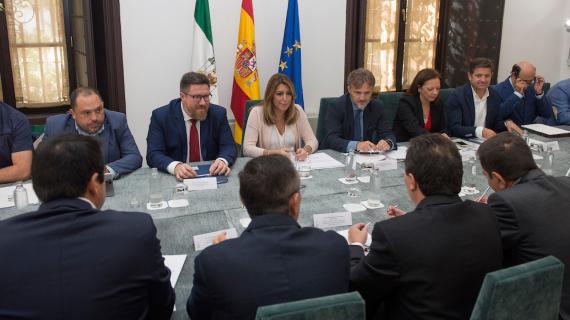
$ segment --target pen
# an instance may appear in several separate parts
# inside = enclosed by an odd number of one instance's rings
[[[371,223],[369,221],[365,226],[365,228],[368,228],[369,227]]]
[[[482,195],[478,198],[477,202],[480,202],[486,194],[490,189],[490,186],[488,186],[484,191]]]
[[[209,174],[199,174],[201,175],[196,175],[195,178],[205,177],[209,177],[211,175]]]

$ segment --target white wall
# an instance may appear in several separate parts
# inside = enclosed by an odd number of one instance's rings
[[[146,135],[152,110],[167,103],[178,96],[178,86],[181,75],[189,70],[191,52],[194,0],[170,0],[161,2],[148,0],[120,0],[123,54],[125,77],[125,92],[129,125],[142,154],[146,155]],[[301,31],[303,86],[307,113],[317,113],[320,97],[342,95],[343,89],[346,0],[299,0],[299,10]],[[231,94],[241,0],[209,0],[219,84],[220,104],[229,108]],[[267,79],[276,72],[280,54],[287,4],[287,0],[253,0],[256,35],[258,69],[261,81],[261,96],[264,92]]]
[[[530,60],[537,68],[537,73],[543,75],[547,82],[555,83],[570,76],[570,68],[567,64],[568,52],[570,45],[570,34],[564,29],[564,23],[570,16],[570,0],[506,0],[504,13],[500,55],[498,71],[498,82],[507,77],[513,64],[521,60]]]

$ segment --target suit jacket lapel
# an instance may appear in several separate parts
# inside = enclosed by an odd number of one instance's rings
[[[469,109],[467,114],[469,115],[470,119],[467,119],[469,124],[472,126],[475,124],[475,108],[474,104],[473,91],[469,83],[465,86],[464,95]]]
[[[208,140],[210,137],[210,132],[211,116],[209,111],[208,114],[205,120],[204,121],[200,121],[200,150],[202,158],[203,159],[208,159],[207,154],[207,150]]]
[[[175,119],[174,123],[176,130],[179,142],[182,146],[181,151],[182,149],[182,158],[184,163],[188,157],[188,141],[186,135],[186,125],[182,114],[181,105],[181,101],[179,101],[171,106],[174,110],[170,110],[175,115]]]
[[[105,163],[109,163],[110,162],[108,158],[109,156],[109,150],[111,150],[111,144],[114,144],[114,139],[111,139],[112,131],[112,129],[109,122],[107,113],[105,113],[104,128],[104,129],[98,137],[99,138],[99,142],[103,155],[103,156]]]
[[[346,136],[349,137],[348,140],[352,140],[353,134],[354,116],[352,104],[349,94],[345,94],[345,104],[346,124],[344,127],[346,131],[345,132]]]

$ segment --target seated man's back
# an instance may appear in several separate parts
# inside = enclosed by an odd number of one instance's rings
[[[487,273],[501,268],[502,262],[501,242],[497,229],[497,223],[490,209],[482,204],[463,200],[457,195],[461,189],[463,171],[461,157],[457,148],[451,140],[439,134],[429,134],[416,137],[411,140],[406,156],[404,181],[411,200],[417,205],[415,210],[406,214],[397,208],[389,207],[388,214],[397,217],[376,223],[372,233],[372,242],[369,253],[366,257],[359,244],[365,243],[367,236],[367,227],[363,224],[354,225],[349,230],[349,237],[352,267],[350,280],[352,287],[360,292],[365,300],[368,316],[382,315],[382,319],[469,319],[484,277]]]
[[[301,228],[296,221],[299,213],[299,180],[289,159],[282,156],[263,156],[251,160],[240,174],[240,194],[252,220],[247,229],[236,239],[227,240],[207,248],[195,258],[194,284],[187,306],[188,313],[192,319],[254,319],[258,306],[274,304],[341,293],[348,291],[349,271],[349,257],[348,246],[345,239],[334,231],[324,231],[313,228]]]
[[[79,199],[66,199],[43,204],[38,211],[18,216],[0,223],[0,255],[5,262],[0,277],[0,318],[17,315],[24,318],[75,319],[140,319],[151,315],[149,305],[153,300],[164,301],[163,308],[175,301],[169,289],[170,272],[163,264],[155,229],[151,217],[145,214],[95,210],[89,203]],[[163,289],[153,293],[149,288]]]
[[[142,213],[127,213],[110,210],[99,211],[105,200],[104,166],[99,144],[90,137],[72,134],[54,137],[41,144],[36,151],[32,164],[33,186],[39,200],[43,202],[37,211],[16,216],[0,222],[0,258],[3,262],[0,274],[0,319],[168,319],[172,313],[175,297],[170,282],[170,271],[164,265],[156,229],[150,216]]]
[[[547,175],[538,168],[529,147],[521,137],[506,133],[502,133],[485,142],[480,146],[478,153],[481,163],[489,184],[496,192],[489,196],[488,203],[496,216],[502,240],[505,266],[510,266],[532,261],[552,254],[566,265],[564,276],[560,312],[561,319],[570,319],[570,273],[568,269],[570,265],[570,233],[567,229],[570,225],[570,177],[555,177]]]

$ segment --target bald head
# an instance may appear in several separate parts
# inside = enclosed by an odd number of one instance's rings
[[[536,75],[536,67],[531,63],[529,61],[523,60],[514,65],[513,67],[511,76],[515,78],[515,79],[518,78],[527,82],[533,81],[535,79]],[[518,73],[518,77],[517,77],[517,73]]]

